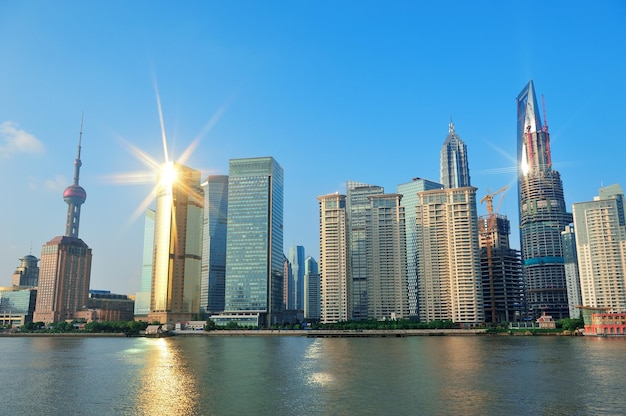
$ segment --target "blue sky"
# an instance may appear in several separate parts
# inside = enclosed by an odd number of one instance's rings
[[[285,171],[284,236],[285,253],[292,244],[304,245],[306,254],[319,258],[317,196],[344,190],[346,179],[384,186],[387,193],[416,176],[439,181],[439,154],[452,116],[458,134],[467,143],[472,184],[478,188],[478,198],[509,184],[499,209],[517,225],[517,200],[515,178],[516,120],[515,97],[531,78],[538,94],[545,97],[554,168],[561,172],[567,204],[594,199],[600,186],[618,183],[625,187],[623,123],[625,116],[626,6],[622,1],[584,2],[545,2],[293,1],[138,1],[65,1],[0,2],[0,190],[0,286],[8,285],[20,257],[30,253],[39,257],[42,244],[65,231],[66,206],[61,193],[71,183],[81,118],[84,113],[81,184],[88,191],[81,218],[80,235],[93,249],[91,288],[131,294],[139,289],[144,217],[136,214],[153,189],[155,175],[129,149],[135,146],[159,162],[164,160],[157,100],[160,96],[170,158],[177,159],[197,137],[198,145],[186,164],[207,174],[227,174],[230,158],[273,156]],[[520,247],[516,233],[512,245]]]

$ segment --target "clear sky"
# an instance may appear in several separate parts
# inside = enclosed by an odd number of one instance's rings
[[[39,258],[42,244],[65,232],[66,207],[61,192],[71,183],[81,120],[84,113],[81,182],[88,196],[82,208],[80,236],[93,250],[91,288],[131,294],[139,289],[143,240],[143,211],[157,176],[131,149],[139,149],[160,163],[164,158],[157,96],[161,105],[170,159],[178,159],[194,141],[198,145],[185,163],[207,174],[227,174],[230,158],[273,156],[284,168],[284,251],[294,244],[303,245],[307,254],[319,259],[317,195],[345,191],[346,179],[384,186],[387,192],[395,192],[397,184],[419,177],[439,181],[439,154],[452,116],[457,132],[467,146],[472,184],[478,188],[478,198],[510,184],[501,202],[494,198],[500,213],[509,216],[514,227],[513,245],[518,248],[515,156],[516,148],[516,96],[531,78],[539,96],[545,96],[554,170],[561,171],[567,204],[592,200],[601,185],[626,184],[623,124],[626,116],[626,4],[622,1],[447,1],[135,1],[0,1],[0,261],[0,286],[9,284],[19,258],[31,253]]]

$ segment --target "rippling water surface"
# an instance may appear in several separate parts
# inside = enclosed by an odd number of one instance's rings
[[[18,415],[615,415],[626,414],[626,339],[570,337],[507,337],[461,336],[391,338],[219,337],[192,336],[160,339],[132,338],[72,338],[68,337],[0,338],[0,386],[0,415]]]

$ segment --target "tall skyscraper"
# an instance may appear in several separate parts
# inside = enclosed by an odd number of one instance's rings
[[[136,293],[134,309],[134,314],[139,317],[147,317],[150,312],[151,291],[152,281],[152,275],[154,255],[155,220],[156,216],[156,212],[151,209],[147,209],[145,214],[144,225],[144,236],[141,277],[140,291]]]
[[[290,286],[292,287],[291,293],[294,301],[293,306],[294,310],[304,310],[304,273],[305,251],[304,246],[294,245],[289,249],[288,259],[291,265],[293,282]]]
[[[229,165],[228,198],[228,217],[225,290],[225,310],[220,321],[234,321],[246,325],[268,326],[281,322],[283,305],[283,169],[272,156],[259,158],[231,159]]]
[[[600,189],[599,195],[593,201],[573,203],[573,213],[583,306],[607,308],[609,312],[618,313],[626,313],[626,234],[625,197],[620,185],[611,185]]]
[[[349,309],[350,299],[349,265],[348,260],[347,229],[347,219],[346,196],[336,193],[318,197],[320,213],[320,259],[319,263],[320,283],[320,323],[333,323],[350,319]]]
[[[228,175],[209,175],[202,184],[204,192],[203,246],[201,281],[201,312],[210,315],[224,311],[225,292],[227,225],[228,207]]]
[[[156,206],[154,240],[154,254],[151,291],[151,305],[148,320],[172,324],[178,322],[196,319],[200,312],[200,284],[202,249],[203,192],[200,185],[201,179],[200,172],[174,162],[165,162],[158,171],[156,193]]]
[[[583,305],[580,283],[580,278],[578,266],[578,258],[575,237],[575,232],[573,226],[566,226],[565,229],[561,234],[562,238],[564,261],[567,289],[569,312],[570,318],[581,318],[581,311],[578,307]]]
[[[567,318],[569,314],[563,253],[560,233],[572,222],[572,214],[567,212],[563,192],[563,187],[559,172],[552,169],[550,144],[548,126],[541,123],[533,82],[531,80],[517,97],[517,110],[518,116],[517,133],[518,181],[520,229],[521,247],[529,313],[534,317],[539,317],[543,312],[555,319]]]
[[[449,128],[449,132],[442,147],[440,155],[440,181],[445,188],[454,188],[471,186],[470,181],[469,166],[468,162],[466,145],[461,139],[455,131],[454,124],[450,121]]]
[[[349,278],[351,286],[350,291],[351,301],[349,307],[350,319],[360,320],[368,318],[367,278],[369,270],[368,268],[367,249],[366,219],[370,204],[368,197],[384,193],[384,187],[349,181],[346,183],[347,195],[346,205],[347,209]]]
[[[20,259],[21,263],[16,269],[12,277],[12,286],[29,287],[35,287],[38,285],[39,271],[38,262],[40,261],[36,257],[29,254]]]
[[[464,187],[419,192],[416,214],[418,293],[419,317],[421,321],[448,320],[464,325],[470,326],[484,321],[484,312],[482,294],[476,201],[476,187]]]
[[[307,320],[316,321],[320,320],[320,276],[317,262],[310,255],[305,259],[304,268],[304,318]]]
[[[409,310],[407,276],[407,260],[404,207],[400,203],[403,195],[397,194],[382,194],[369,196],[370,206],[366,219],[367,255],[369,275],[367,279],[368,313],[368,319],[395,319],[408,318]]]
[[[418,193],[423,191],[443,188],[442,184],[422,178],[414,178],[409,182],[397,185],[397,193],[402,195],[401,204],[404,208],[405,213],[406,233],[407,269],[409,308],[409,316],[418,317],[417,296],[417,242],[416,219],[416,206],[418,203]]]
[[[510,222],[507,217],[496,213],[492,213],[485,216],[479,217],[479,238],[483,295],[486,322],[496,323],[520,321],[525,315],[524,292],[524,284],[520,251],[510,248],[509,236],[510,232]]]
[[[80,157],[81,152],[82,124],[79,136],[77,156],[74,162],[74,183],[65,189],[63,197],[68,206],[66,226],[66,232],[64,236],[58,236],[46,243],[42,248],[36,305],[33,319],[37,322],[52,323],[74,318],[75,313],[86,307],[89,291],[92,251],[78,236],[80,220],[81,205],[86,201],[86,192],[79,184],[79,176],[82,163]]]

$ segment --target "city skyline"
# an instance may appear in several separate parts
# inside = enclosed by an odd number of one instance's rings
[[[167,135],[173,161],[191,144],[198,144],[186,164],[203,174],[227,174],[229,159],[270,155],[281,161],[285,174],[284,248],[299,244],[318,261],[318,195],[345,191],[347,180],[378,184],[389,192],[416,177],[439,181],[439,150],[452,114],[456,130],[466,145],[477,198],[516,181],[516,125],[512,117],[516,92],[532,78],[545,98],[555,169],[561,173],[568,212],[574,202],[589,201],[601,186],[626,183],[617,156],[623,148],[618,132],[625,88],[620,78],[626,68],[624,57],[614,50],[626,40],[621,22],[626,14],[623,4],[613,1],[594,8],[573,6],[569,3],[536,4],[545,23],[540,31],[523,29],[536,15],[528,4],[494,4],[482,11],[461,3],[453,10],[437,5],[362,3],[358,11],[347,5],[276,3],[274,7],[249,1],[236,6],[192,4],[182,8],[156,4],[147,14],[142,2],[124,6],[60,3],[53,5],[0,5],[0,37],[8,64],[0,76],[0,87],[6,98],[0,105],[0,172],[5,176],[0,191],[12,199],[1,207],[0,285],[8,285],[21,257],[31,254],[37,257],[49,237],[63,233],[62,191],[72,180],[67,171],[83,112],[83,158],[90,161],[81,172],[81,182],[90,193],[81,224],[81,235],[93,250],[91,288],[131,294],[140,290],[145,209],[139,209],[152,192],[157,174],[146,169],[128,148],[138,149],[163,163],[162,128]],[[517,202],[511,186],[499,210],[512,222],[512,245],[519,243]],[[129,187],[118,184],[131,173],[144,181]]]

